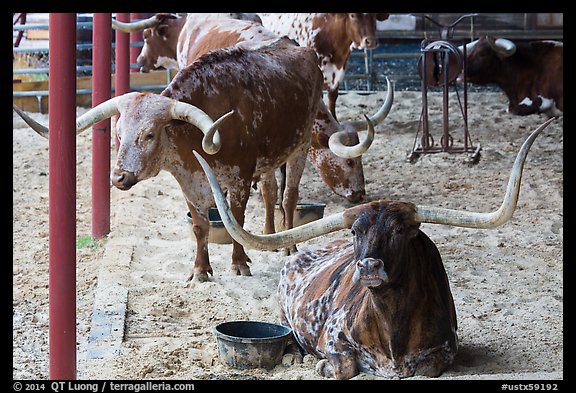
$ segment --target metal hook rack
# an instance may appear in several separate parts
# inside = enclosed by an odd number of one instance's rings
[[[421,79],[422,93],[422,108],[420,120],[412,151],[407,158],[410,162],[414,162],[422,154],[441,152],[460,153],[472,153],[470,159],[472,163],[477,163],[480,156],[480,145],[474,147],[468,130],[467,101],[466,56],[466,49],[464,45],[462,53],[451,41],[455,26],[465,18],[472,17],[478,14],[465,14],[447,26],[441,24],[426,15],[420,15],[438,26],[440,40],[430,42],[425,38],[421,44],[421,55],[418,66]],[[442,87],[443,98],[442,109],[442,135],[440,139],[440,145],[436,143],[430,132],[429,126],[428,91],[429,87]],[[464,131],[463,146],[459,147],[454,146],[454,139],[449,131],[449,89],[452,85],[456,93],[464,124]],[[461,73],[463,77],[463,103],[461,99],[456,85],[456,80]],[[422,131],[419,148],[417,146],[418,134]]]

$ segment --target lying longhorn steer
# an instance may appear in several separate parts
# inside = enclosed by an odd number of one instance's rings
[[[90,110],[76,121],[77,130],[81,131],[103,119],[120,114],[117,129],[120,142],[116,164],[111,177],[113,185],[122,190],[128,190],[139,182],[155,176],[162,170],[172,173],[182,189],[193,221],[192,230],[198,244],[193,275],[195,280],[206,281],[212,272],[208,255],[208,210],[214,203],[205,177],[192,153],[193,149],[204,150],[220,181],[228,190],[231,205],[237,220],[242,224],[252,181],[286,163],[288,170],[293,172],[292,179],[297,186],[303,171],[311,136],[311,128],[322,96],[322,78],[313,50],[297,46],[287,38],[279,38],[250,48],[242,46],[211,51],[180,71],[160,95],[148,93],[128,93],[105,102]],[[249,259],[241,245],[234,241],[232,256],[232,269],[236,274],[252,275],[247,264]],[[15,108],[38,133],[45,136],[48,131],[45,127],[36,124]],[[288,214],[293,213],[297,200],[297,192],[290,201],[284,201]],[[209,117],[222,117],[214,125]],[[266,210],[266,215],[274,215],[273,211]]]
[[[418,206],[408,202],[381,200],[360,205],[291,230],[273,235],[251,235],[234,222],[220,189],[207,163],[197,156],[209,178],[221,216],[232,237],[246,246],[262,249],[298,242],[345,228],[351,228],[355,242],[337,241],[319,250],[303,251],[290,257],[281,271],[278,292],[282,323],[292,328],[294,337],[301,348],[321,359],[315,367],[321,376],[348,380],[362,371],[387,378],[421,375],[437,377],[451,365],[458,348],[456,312],[446,273],[438,250],[433,242],[419,229],[420,223],[432,223],[475,228],[492,228],[504,224],[513,215],[518,199],[523,165],[533,140],[553,119],[549,119],[529,136],[516,158],[503,202],[499,210],[489,213],[471,213],[442,208]]]
[[[546,40],[515,43],[507,39],[485,36],[466,45],[467,52],[466,65],[467,80],[472,83],[480,85],[495,84],[501,88],[509,100],[508,111],[513,114],[523,116],[539,113],[544,113],[550,116],[561,116],[563,112],[563,42]]]

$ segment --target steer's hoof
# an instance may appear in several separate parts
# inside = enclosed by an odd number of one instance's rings
[[[302,364],[303,362],[303,356],[300,354],[291,353],[287,353],[283,355],[281,362],[282,365],[286,367],[297,364]]]
[[[296,254],[298,251],[296,245],[292,245],[284,249],[283,252],[284,256],[288,256]]]
[[[239,266],[233,265],[231,269],[233,273],[234,273],[237,275],[248,276],[252,276],[250,269],[248,266]]]
[[[195,270],[188,279],[188,281],[201,282],[205,282],[209,281],[209,274],[212,275],[213,273],[211,268],[209,271],[207,271]]]
[[[205,282],[209,281],[209,277],[207,273],[206,272],[203,272],[199,273],[195,273],[193,277],[193,281],[198,282]]]
[[[332,367],[331,365],[327,359],[321,359],[316,365],[315,369],[317,373],[318,374],[323,377],[330,378],[331,378],[333,374],[332,371]]]

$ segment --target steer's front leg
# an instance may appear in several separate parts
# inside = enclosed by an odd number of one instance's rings
[[[242,226],[244,225],[244,219],[245,211],[249,195],[250,195],[250,181],[245,181],[242,183],[236,183],[235,188],[229,188],[229,199],[231,211],[238,223]],[[243,246],[239,243],[233,240],[232,262],[231,266],[232,272],[237,275],[250,276],[252,275],[249,267],[246,262],[252,262],[245,252]]]
[[[325,354],[326,358],[319,361],[316,366],[317,373],[323,377],[339,379],[349,379],[359,374],[359,371],[355,353],[350,343],[338,336],[343,334],[334,334],[334,336],[329,337],[325,348],[326,352]]]

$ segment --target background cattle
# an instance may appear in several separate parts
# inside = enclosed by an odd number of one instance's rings
[[[171,28],[166,21],[154,27],[148,27],[149,35],[139,59],[139,64],[159,63],[157,56],[160,52],[157,48],[170,45],[170,53],[175,54],[169,61],[178,69],[184,68],[205,53],[211,50],[249,42],[256,43],[278,38],[276,34],[249,18],[251,14],[238,15],[244,20],[231,18],[221,14],[188,14],[183,24],[183,18],[171,19]],[[322,104],[319,109],[312,131],[312,139],[309,155],[310,161],[320,174],[324,182],[332,191],[353,203],[361,201],[366,193],[360,149],[365,150],[373,138],[373,133],[367,133],[361,144],[357,131],[366,128],[366,122],[351,121],[340,124],[331,116],[326,107]],[[393,101],[393,87],[388,79],[388,94],[379,112],[370,119],[375,124],[381,122],[389,112]],[[262,189],[266,192],[276,194],[276,182],[274,178],[262,179]],[[274,223],[270,223],[266,233],[274,233]],[[178,32],[178,41],[163,37],[172,37]],[[159,14],[156,18],[164,20],[165,16]],[[356,146],[356,152],[347,146]],[[164,57],[163,64],[169,63]],[[338,156],[333,153],[338,149]]]
[[[198,21],[210,18],[228,18],[251,21],[262,23],[257,14],[243,13],[212,13],[188,14],[185,16],[167,13],[159,13],[149,18],[144,20],[133,22],[121,22],[114,20],[112,25],[114,29],[125,32],[135,32],[142,31],[144,42],[142,49],[136,61],[139,67],[141,72],[147,72],[161,68],[177,70],[184,67],[179,67],[177,60],[177,45],[180,34],[186,22],[190,23],[193,19]]]
[[[550,116],[560,116],[563,112],[563,42],[547,40],[543,41],[515,42],[505,39],[486,36],[467,44],[467,80],[472,83],[481,85],[494,84],[500,87],[506,95],[509,101],[508,112],[517,115],[528,115],[538,113],[544,113]]]
[[[529,150],[537,135],[552,122],[554,118],[542,124],[524,142],[514,162],[504,199],[499,209],[489,213],[464,212],[450,209],[416,205],[408,202],[383,200],[362,204],[286,232],[273,235],[253,235],[242,228],[229,213],[224,195],[209,165],[200,155],[196,155],[208,177],[222,220],[232,237],[248,247],[266,250],[309,239],[338,230],[351,228],[354,242],[338,241],[318,250],[303,251],[289,258],[281,272],[278,294],[282,323],[292,328],[295,340],[302,349],[320,359],[315,369],[324,377],[348,379],[363,371],[387,378],[421,375],[437,377],[453,363],[458,347],[456,312],[447,276],[437,246],[419,229],[421,222],[475,228],[494,228],[504,224],[511,218],[518,202],[523,166]]]
[[[259,13],[263,25],[279,35],[286,35],[296,40],[300,45],[309,47],[314,49],[318,56],[318,62],[324,76],[324,84],[328,91],[328,107],[333,116],[337,118],[335,109],[339,86],[343,82],[346,68],[352,49],[375,49],[378,45],[376,34],[376,20],[383,21],[389,17],[389,13]]]

